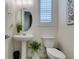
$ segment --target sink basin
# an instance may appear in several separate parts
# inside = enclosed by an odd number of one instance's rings
[[[15,35],[12,37],[16,40],[23,41],[27,41],[32,39],[33,37],[33,35],[32,34],[29,34],[25,35]]]

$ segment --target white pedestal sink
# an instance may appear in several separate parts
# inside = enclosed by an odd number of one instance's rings
[[[14,37],[13,38],[19,41],[22,41],[22,49],[21,54],[22,52],[21,57],[21,59],[26,59],[27,58],[26,55],[27,49],[26,51],[27,47],[26,42],[30,40],[34,37],[32,34],[28,34],[26,35],[14,35]]]

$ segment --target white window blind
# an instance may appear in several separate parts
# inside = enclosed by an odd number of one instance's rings
[[[52,0],[40,0],[40,22],[47,22],[47,23],[52,21]]]

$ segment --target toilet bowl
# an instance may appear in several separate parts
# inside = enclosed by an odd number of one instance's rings
[[[65,57],[64,53],[60,51],[55,48],[46,48],[47,54],[49,58],[50,59],[65,59]]]
[[[42,37],[44,44],[44,45],[46,49],[47,54],[49,58],[50,59],[66,59],[65,54],[62,52],[56,49],[55,46],[56,38],[54,37],[49,37],[45,36],[47,37]]]

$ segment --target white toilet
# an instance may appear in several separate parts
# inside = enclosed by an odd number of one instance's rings
[[[60,51],[53,47],[55,47],[55,37],[42,37],[44,44],[46,48],[47,54],[49,58],[50,59],[66,59],[66,58],[63,52]]]

